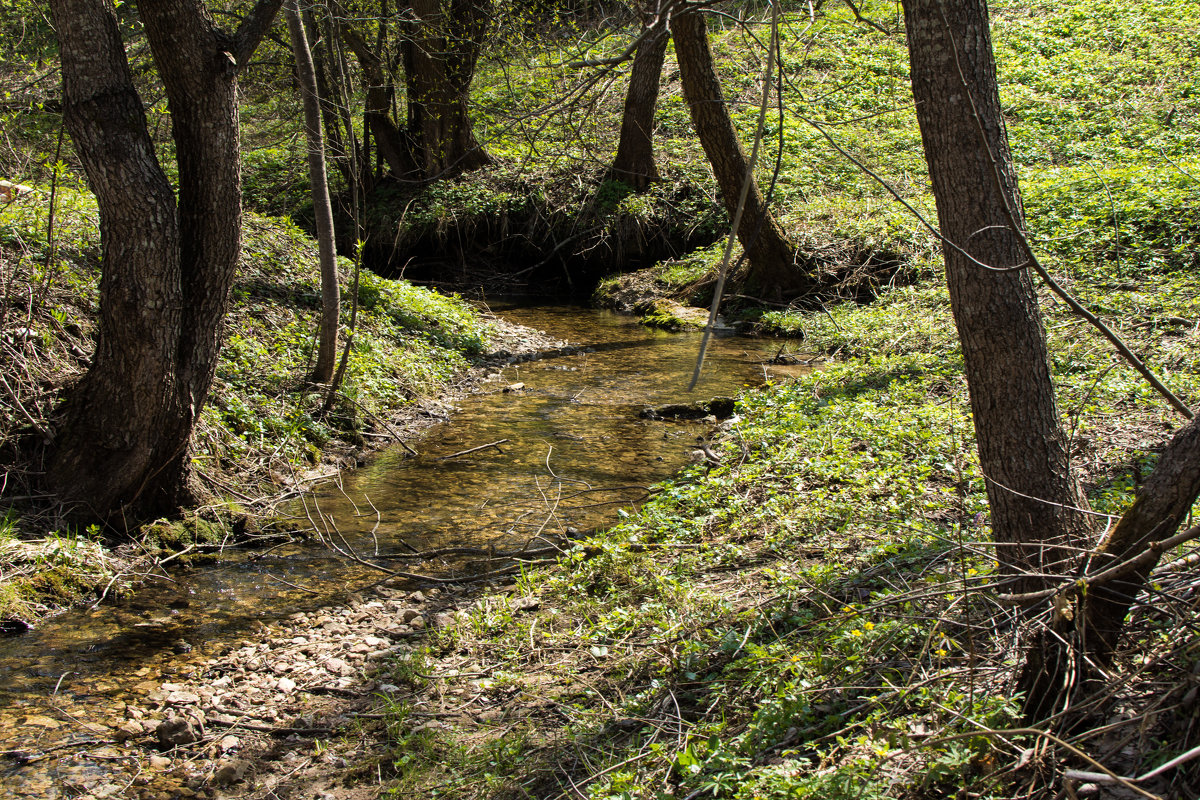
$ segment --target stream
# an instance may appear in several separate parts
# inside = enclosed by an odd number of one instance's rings
[[[336,484],[326,485],[290,510],[302,521],[318,519],[328,536],[366,558],[461,545],[517,549],[545,535],[573,534],[612,523],[618,508],[634,505],[650,486],[683,466],[713,424],[645,420],[638,415],[644,408],[734,395],[768,375],[763,364],[781,348],[778,341],[719,336],[713,338],[701,383],[693,393],[686,392],[701,335],[652,331],[623,316],[575,307],[492,307],[506,319],[569,341],[582,352],[542,358],[497,369],[480,392],[462,400],[443,422],[414,444],[418,457],[394,446]],[[166,684],[198,675],[204,663],[232,649],[279,636],[280,624],[316,609],[363,602],[356,593],[383,577],[376,571],[333,553],[314,537],[262,554],[231,550],[218,561],[152,581],[131,596],[96,608],[67,612],[22,635],[0,641],[0,792],[15,797],[76,797],[87,787],[104,786],[112,797],[140,769],[151,743],[115,744],[114,730]],[[390,563],[394,568],[430,573],[439,569],[460,570],[460,564]],[[451,459],[446,456],[502,440],[506,442]]]

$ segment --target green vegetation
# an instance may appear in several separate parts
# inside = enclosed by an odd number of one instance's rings
[[[217,379],[193,440],[193,457],[203,488],[215,501],[179,523],[155,523],[139,534],[150,552],[219,543],[232,531],[244,531],[258,504],[288,488],[332,475],[360,454],[392,439],[385,426],[414,401],[441,393],[487,345],[492,329],[464,301],[409,284],[365,274],[360,282],[358,323],[343,384],[330,412],[321,415],[326,393],[303,380],[312,358],[319,305],[316,245],[289,220],[248,215],[241,265],[234,285]],[[81,375],[93,345],[99,242],[95,198],[77,187],[59,188],[53,249],[47,237],[44,205],[23,199],[0,207],[0,252],[6,275],[3,348],[15,369],[5,371],[7,401],[0,405],[0,431],[8,495],[32,495],[35,483],[25,471],[27,460],[53,435],[58,388]],[[0,594],[0,617],[28,620],[106,589],[111,596],[128,588],[133,560],[109,552],[98,532],[85,536],[71,532],[33,506],[24,503],[4,517],[0,558],[5,577]],[[348,283],[352,265],[343,260],[344,280]]]
[[[1061,764],[1090,766],[1047,737],[1021,728],[1012,678],[1030,629],[990,591],[996,569],[961,360],[933,234],[848,156],[873,170],[917,212],[935,221],[911,99],[897,5],[868,0],[857,9],[886,30],[861,23],[846,5],[789,9],[783,34],[784,98],[770,122],[759,177],[800,251],[853,301],[817,310],[733,304],[760,332],[800,337],[810,352],[834,356],[825,370],[746,392],[708,461],[655,488],[646,505],[566,552],[555,566],[527,569],[511,591],[488,594],[392,666],[385,703],[395,796],[732,799],[1052,796]],[[1191,0],[1007,0],[993,4],[1002,98],[1035,248],[1071,291],[1110,323],[1186,401],[1197,405],[1200,357],[1200,6]],[[617,54],[628,39],[565,36],[503,42],[481,62],[476,82],[477,131],[498,164],[457,178],[415,187],[377,186],[365,215],[374,258],[400,260],[425,249],[462,268],[479,253],[531,269],[568,254],[602,266],[682,255],[601,284],[599,299],[668,326],[711,299],[723,214],[668,57],[656,143],[666,179],[641,196],[605,177],[618,126],[621,93],[603,82],[573,102],[533,115],[581,79],[570,60]],[[363,446],[363,435],[418,397],[437,392],[488,344],[489,330],[460,300],[365,273],[356,294],[359,318],[344,386],[331,414],[322,415],[323,393],[304,382],[318,307],[313,248],[298,226],[266,213],[304,215],[306,185],[288,123],[296,103],[256,72],[248,82],[246,201],[262,215],[250,215],[218,379],[193,443],[198,474],[234,517],[259,496],[329,473]],[[20,201],[0,206],[0,258],[5,268],[3,340],[12,400],[0,405],[0,441],[12,486],[49,435],[59,387],[82,373],[93,338],[99,240],[94,202],[52,156],[54,131],[39,110],[21,131],[40,158],[2,162],[47,197],[52,172],[62,179],[53,244],[42,204]],[[1195,583],[1181,570],[1154,575],[1151,602],[1137,609],[1113,672],[1107,724],[1069,741],[1124,774],[1143,773],[1195,745]],[[1178,419],[1090,328],[1047,294],[1043,297],[1057,397],[1094,511],[1120,514]],[[12,579],[0,591],[0,618],[35,616],[46,597],[69,599],[120,574],[90,530],[29,538],[44,522],[7,513],[0,522],[0,557]],[[751,131],[759,70],[747,31],[729,21],[713,42],[737,124]],[[473,716],[428,723],[417,704],[448,693],[471,698]],[[210,522],[154,528],[154,540],[179,546],[217,535]],[[1181,797],[1199,780],[1195,762],[1142,788]]]
[[[526,571],[510,592],[486,596],[413,656],[436,684],[404,684],[394,699],[405,703],[429,691],[473,698],[478,720],[414,733],[404,710],[395,712],[396,796],[654,798],[1052,797],[1051,766],[1071,754],[1024,730],[1012,683],[1026,631],[988,590],[996,570],[960,355],[933,236],[799,117],[824,125],[841,146],[876,169],[916,208],[933,218],[908,97],[902,40],[855,23],[848,9],[831,6],[810,30],[803,16],[789,21],[807,46],[785,52],[791,96],[776,194],[792,234],[829,269],[853,271],[874,259],[899,264],[906,285],[882,286],[871,305],[831,304],[823,311],[749,309],[760,331],[802,336],[808,351],[838,356],[820,372],[746,393],[720,439],[721,466],[701,465],[658,487],[645,507],[566,553],[555,568]],[[1189,3],[1051,3],[997,3],[995,31],[1003,94],[1035,245],[1052,270],[1193,406],[1200,375],[1196,269],[1200,212],[1197,7]],[[1121,514],[1178,417],[1094,331],[1046,293],[1043,299],[1060,407],[1095,511]],[[1193,746],[1191,712],[1175,705],[1187,694],[1196,647],[1189,577],[1177,571],[1155,575],[1152,604],[1135,611],[1110,690],[1113,728],[1074,732],[1071,744],[1125,774],[1141,774]],[[645,314],[656,296],[693,300],[717,261],[717,247],[601,284],[604,301]],[[739,32],[720,39],[731,84],[753,89]],[[1197,770],[1191,765],[1140,787],[1165,797],[1186,796]],[[663,152],[677,147],[678,97],[663,104]],[[895,27],[894,7],[867,3],[863,14]],[[468,664],[469,678],[443,668]]]

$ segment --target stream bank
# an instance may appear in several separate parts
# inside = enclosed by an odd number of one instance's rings
[[[388,736],[359,727],[379,720],[352,714],[375,693],[399,689],[416,644],[454,626],[475,600],[473,581],[483,577],[496,589],[517,592],[521,562],[570,551],[581,532],[608,524],[616,510],[644,499],[647,487],[704,451],[696,446],[715,421],[660,421],[641,415],[647,406],[667,409],[682,393],[699,338],[647,330],[628,318],[574,308],[505,309],[507,319],[541,331],[542,342],[557,342],[568,329],[582,333],[576,346],[558,346],[530,357],[497,353],[476,394],[466,397],[417,444],[418,457],[392,450],[290,509],[298,528],[309,522],[306,538],[252,553],[225,552],[218,563],[188,565],[96,610],[70,612],[0,646],[0,687],[5,787],[16,796],[44,797],[81,791],[98,796],[167,797],[257,791],[300,765],[322,768],[321,756],[338,751],[329,738],[358,742],[341,758],[358,765]],[[715,342],[703,396],[725,395],[762,377],[774,343],[722,338]],[[375,564],[405,573],[381,584],[379,571],[328,552],[338,543]],[[446,546],[472,544],[481,567],[450,560]],[[441,724],[453,692],[414,716]],[[525,547],[528,556],[496,563],[502,574],[488,577],[490,557]],[[413,548],[445,554],[406,566]]]

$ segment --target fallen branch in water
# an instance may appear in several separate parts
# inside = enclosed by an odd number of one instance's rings
[[[511,441],[506,438],[497,441],[461,451],[448,455],[440,457],[436,460],[446,460],[477,452],[485,449],[494,447],[502,452],[498,446]]]

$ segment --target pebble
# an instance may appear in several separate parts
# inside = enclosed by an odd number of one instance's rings
[[[195,743],[201,740],[204,734],[202,724],[195,720],[179,717],[162,721],[155,730],[160,744],[164,748],[168,748]]]
[[[215,786],[226,786],[242,780],[250,769],[251,763],[243,759],[231,759],[220,762],[214,770],[211,780]]]

